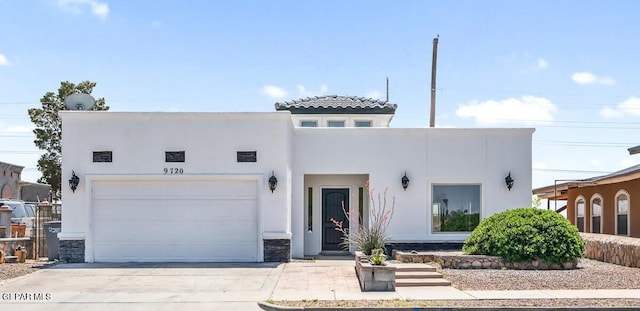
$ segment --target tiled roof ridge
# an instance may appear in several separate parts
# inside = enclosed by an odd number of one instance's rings
[[[311,96],[304,98],[276,103],[275,107],[299,107],[309,103],[314,103],[309,107],[332,107],[331,102],[334,101],[349,101],[357,107],[362,107],[362,108],[374,106],[396,108],[397,105],[378,99],[360,96],[329,95],[323,95],[319,96]],[[329,104],[324,105],[325,102]]]

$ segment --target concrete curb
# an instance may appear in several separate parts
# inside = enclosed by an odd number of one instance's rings
[[[264,310],[269,311],[278,311],[282,310],[295,311],[301,311],[305,310],[304,308],[292,307],[282,306],[273,304],[266,302],[258,302],[258,306]]]
[[[584,311],[614,310],[621,311],[627,311],[640,310],[640,307],[507,307],[426,307],[350,307],[314,307],[308,308],[290,307],[277,305],[266,302],[258,302],[258,306],[264,310],[269,311],[315,311],[338,310],[343,310],[362,311],[375,309],[376,310],[401,311],[415,311],[419,310],[432,311],[481,311],[504,310],[511,310],[516,309],[519,311],[565,311],[569,310]]]

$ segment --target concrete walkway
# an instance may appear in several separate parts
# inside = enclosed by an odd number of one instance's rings
[[[450,287],[429,287],[399,288],[394,292],[361,292],[355,275],[353,259],[343,260],[297,261],[285,264],[272,263],[232,264],[213,263],[109,264],[62,264],[27,275],[0,283],[0,304],[11,304],[11,310],[40,310],[45,309],[68,310],[109,310],[115,308],[123,310],[174,310],[178,309],[201,310],[260,310],[256,302],[271,300],[370,300],[387,299],[452,300],[467,299],[610,298],[640,298],[640,290],[570,290],[490,291],[463,291]]]

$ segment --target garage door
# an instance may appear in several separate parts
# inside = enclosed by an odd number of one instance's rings
[[[93,181],[92,186],[92,234],[94,261],[99,262],[174,262],[193,261],[225,262],[236,261],[254,262],[258,260],[257,199],[257,181],[217,180],[188,181],[184,180],[120,181]]]

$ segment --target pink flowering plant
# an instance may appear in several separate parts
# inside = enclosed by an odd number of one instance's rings
[[[371,203],[369,217],[369,224],[366,226],[362,220],[362,215],[357,215],[355,221],[351,221],[351,224],[359,224],[352,232],[349,227],[344,227],[343,221],[331,220],[334,224],[336,230],[342,233],[342,241],[341,245],[344,249],[349,250],[350,245],[354,245],[358,250],[363,252],[366,256],[371,256],[373,250],[384,250],[385,246],[390,240],[387,234],[387,229],[394,213],[395,207],[395,197],[392,198],[391,206],[387,208],[387,196],[388,186],[383,193],[378,193],[375,196],[375,189],[370,189],[368,180],[365,186],[368,192]],[[349,212],[343,207],[343,211],[347,219],[352,219]]]

